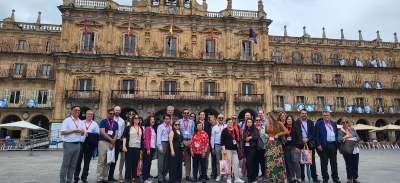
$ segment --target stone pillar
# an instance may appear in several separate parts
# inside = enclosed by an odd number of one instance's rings
[[[63,100],[63,96],[66,90],[65,86],[72,86],[72,84],[69,85],[64,82],[72,82],[72,79],[66,77],[66,73],[67,71],[65,65],[67,61],[67,57],[60,57],[57,66],[56,75],[56,79],[54,88],[53,103],[54,110],[53,111],[53,119],[50,120],[50,122],[62,122],[62,121],[65,117],[65,106],[66,104],[64,98]]]
[[[100,80],[102,84],[97,85],[96,88],[97,89],[101,91],[100,98],[100,102],[98,112],[98,113],[101,119],[107,116],[107,109],[111,108],[111,103],[109,102],[112,88],[111,85],[114,84],[114,81],[111,82],[111,74],[112,72],[110,67],[111,63],[111,59],[104,59],[104,67],[101,73],[100,78],[96,78],[99,82]]]
[[[370,140],[377,139],[376,134],[376,132],[369,132],[369,138]]]
[[[225,104],[225,111],[224,113],[226,118],[230,117],[232,115],[236,115],[234,99],[234,87],[238,85],[235,83],[233,83],[233,76],[232,69],[233,65],[232,64],[228,64],[226,68],[228,77],[226,79],[226,98],[227,100]]]
[[[389,131],[388,134],[388,138],[390,142],[396,141],[395,131]]]

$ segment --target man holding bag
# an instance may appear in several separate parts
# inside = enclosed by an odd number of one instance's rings
[[[115,114],[114,109],[108,109],[108,111],[107,118],[101,120],[99,125],[100,131],[98,147],[98,156],[97,177],[97,183],[103,183],[107,182],[109,169],[111,165],[107,163],[107,153],[108,149],[113,150],[115,151],[114,146],[116,142],[118,134],[118,123],[114,121],[114,116]]]

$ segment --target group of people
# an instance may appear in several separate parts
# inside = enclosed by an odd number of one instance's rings
[[[350,139],[359,140],[357,133],[351,128],[347,118],[342,119],[343,128],[339,130],[336,122],[332,121],[329,111],[323,111],[323,119],[315,123],[308,118],[306,109],[300,110],[300,118],[296,119],[282,111],[276,116],[273,112],[265,113],[260,109],[257,116],[246,113],[243,121],[238,121],[235,115],[226,118],[221,113],[217,117],[210,115],[207,120],[204,112],[199,112],[199,119],[195,121],[196,115],[187,109],[183,109],[182,120],[174,115],[174,106],[168,106],[165,115],[157,122],[153,112],[149,109],[146,120],[142,119],[132,111],[128,113],[128,118],[126,122],[120,117],[121,108],[117,106],[113,109],[109,109],[107,117],[101,120],[98,125],[93,120],[93,111],[86,111],[86,120],[79,120],[80,108],[75,106],[71,108],[71,116],[63,121],[61,132],[64,143],[64,155],[60,173],[60,183],[81,181],[87,182],[91,154],[96,146],[98,148],[97,183],[117,181],[114,177],[115,163],[107,164],[107,152],[110,148],[115,150],[115,162],[120,158],[118,179],[122,182],[129,183],[136,182],[140,176],[145,183],[149,182],[152,160],[157,158],[158,173],[157,178],[159,183],[167,183],[166,174],[169,174],[169,183],[181,183],[183,171],[182,162],[184,162],[185,172],[184,180],[194,182],[211,180],[207,175],[209,158],[211,157],[211,172],[210,177],[218,182],[225,178],[227,183],[245,183],[241,176],[246,176],[249,183],[260,181],[278,182],[279,179],[292,182],[300,182],[305,181],[305,166],[300,163],[301,151],[307,146],[312,152],[311,176],[314,182],[320,182],[317,174],[315,160],[315,151],[320,157],[323,182],[328,182],[329,178],[327,167],[330,159],[333,182],[340,183],[337,168],[337,151],[342,141]],[[347,176],[348,182],[358,183],[358,169],[359,149],[355,146],[353,154],[343,155],[346,163]],[[226,158],[231,164],[231,175],[221,176],[219,161]],[[80,178],[82,158],[84,162],[84,167]],[[239,159],[243,160],[243,166],[239,167]],[[143,167],[138,162],[142,157]],[[125,164],[125,174],[121,174]]]

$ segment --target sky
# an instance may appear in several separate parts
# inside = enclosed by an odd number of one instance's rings
[[[358,31],[362,30],[363,39],[368,41],[375,39],[377,30],[379,30],[381,39],[386,42],[394,42],[394,32],[400,33],[400,25],[398,9],[400,6],[400,0],[385,0],[381,1],[373,0],[263,0],[264,9],[267,14],[267,18],[274,20],[270,26],[270,35],[274,35],[283,36],[284,25],[287,25],[287,31],[289,36],[303,36],[303,26],[306,26],[307,33],[314,37],[318,38],[322,37],[322,28],[325,27],[326,37],[334,39],[340,39],[340,30],[343,29],[345,38],[351,40],[358,40]],[[63,0],[0,0],[0,20],[11,16],[11,10],[15,8],[15,19],[19,22],[36,22],[38,12],[41,11],[42,15],[41,19],[43,24],[61,24],[61,14],[57,8],[57,6],[62,4]],[[258,0],[232,0],[232,5],[233,9],[244,10],[252,10],[256,11],[258,8]],[[207,0],[208,7],[208,11],[220,11],[227,8],[227,0]],[[113,0],[121,5],[131,5],[133,0]],[[202,4],[203,0],[197,0],[198,4]]]

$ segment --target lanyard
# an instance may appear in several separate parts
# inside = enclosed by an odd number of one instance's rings
[[[111,124],[108,118],[106,118],[108,122],[110,129],[111,130],[113,130],[114,122],[115,121],[110,121],[112,122]]]
[[[257,126],[256,128],[258,129],[258,135],[260,135],[260,132],[262,128],[261,126]]]
[[[91,125],[93,121],[94,120],[91,120],[89,126],[88,125],[87,127],[85,122],[85,126],[87,132],[88,130]]]
[[[309,131],[306,130],[304,124],[303,126],[303,122],[301,122],[301,125],[305,132],[307,133]]]
[[[228,130],[230,133],[233,140],[235,140],[235,134],[233,130],[232,128],[232,130]]]
[[[326,125],[330,130],[332,133],[333,131],[332,127],[330,123],[326,124]]]
[[[168,125],[168,129],[167,126],[164,122],[164,126],[168,134],[169,134],[170,130]]]
[[[71,118],[74,123],[76,127],[77,130],[79,127],[79,120],[78,123],[76,123],[74,118],[71,116]]]
[[[288,133],[289,138],[292,130],[292,128],[291,126],[289,130],[289,127],[287,127]]]
[[[247,129],[246,132],[246,138],[249,137],[250,131],[249,133],[249,129]]]
[[[350,134],[350,129],[348,128],[349,129],[341,128],[348,134]]]
[[[223,124],[221,129],[220,125],[218,125],[218,128],[219,126],[221,133],[224,128],[224,126]]]
[[[188,129],[188,126],[189,122],[185,122],[182,118],[182,121],[184,124],[185,129]]]

